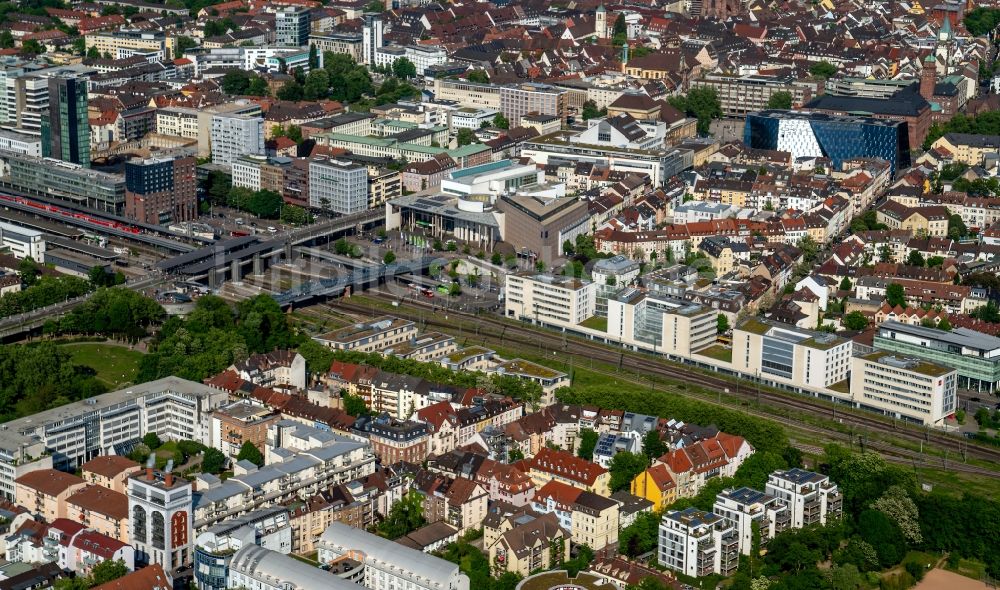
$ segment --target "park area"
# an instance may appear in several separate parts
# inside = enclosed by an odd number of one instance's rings
[[[132,350],[128,346],[109,343],[85,342],[65,344],[61,346],[71,354],[74,363],[92,368],[96,373],[96,378],[112,390],[134,383],[138,370],[139,363],[144,353]]]

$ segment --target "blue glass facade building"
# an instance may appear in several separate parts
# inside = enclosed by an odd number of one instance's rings
[[[910,150],[907,124],[903,121],[875,119],[870,117],[829,115],[824,113],[777,110],[768,110],[749,114],[746,119],[743,142],[750,148],[786,151],[790,152],[793,158],[806,157],[828,157],[838,169],[845,160],[856,158],[877,158],[889,161],[893,174],[910,166]]]

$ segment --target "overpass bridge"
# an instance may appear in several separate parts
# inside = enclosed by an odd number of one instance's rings
[[[439,257],[426,255],[417,259],[401,260],[388,264],[362,262],[355,260],[353,266],[345,266],[345,272],[332,278],[307,281],[291,289],[272,295],[282,308],[303,303],[317,299],[340,296],[349,288],[353,292],[373,287],[395,277],[409,275],[421,275],[435,264],[442,266],[448,261]]]
[[[328,259],[337,255],[308,246],[318,242],[328,242],[332,236],[369,227],[383,219],[383,213],[376,209],[330,220],[278,234],[265,239],[260,236],[249,236],[220,240],[210,245],[178,255],[158,263],[156,267],[165,273],[205,283],[212,288],[218,288],[227,280],[238,281],[249,272],[261,276],[265,269],[273,263],[282,259],[288,261],[292,260],[296,252],[305,252],[310,256]],[[354,268],[363,264],[346,257],[340,257],[336,262],[347,268]]]

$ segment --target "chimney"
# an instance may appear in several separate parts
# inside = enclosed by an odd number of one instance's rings
[[[167,463],[163,473],[164,479],[164,485],[168,488],[172,487],[174,478],[174,474],[172,473],[173,465],[173,459],[167,461]]]
[[[151,454],[148,459],[146,463],[145,473],[146,475],[146,480],[153,481],[154,479],[155,454]]]

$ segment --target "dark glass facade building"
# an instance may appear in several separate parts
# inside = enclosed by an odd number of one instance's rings
[[[893,174],[910,166],[910,154],[909,135],[906,122],[857,116],[839,116],[822,113],[779,110],[766,110],[747,115],[744,133],[744,143],[751,148],[785,151],[790,152],[793,158],[806,157],[828,157],[838,170],[843,161],[855,158],[877,158],[889,161]]]
[[[87,82],[84,78],[56,77],[48,80],[49,103],[48,112],[41,117],[41,131],[43,156],[74,163],[86,167],[90,167],[90,128],[88,114]]]

